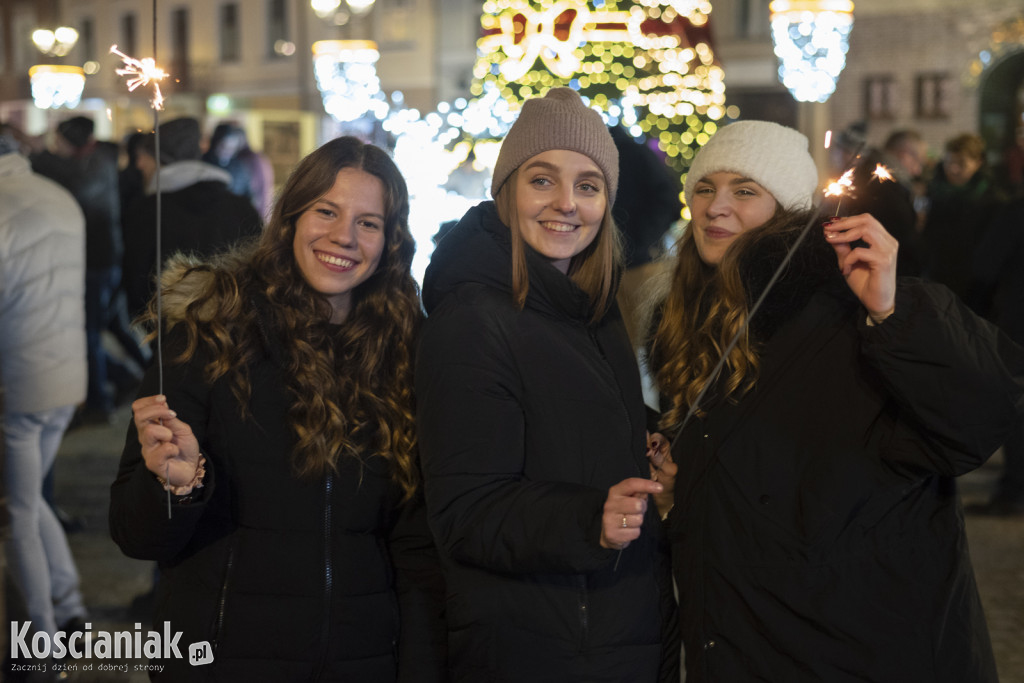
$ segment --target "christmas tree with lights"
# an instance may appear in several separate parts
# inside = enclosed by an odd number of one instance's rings
[[[717,129],[717,123],[726,115],[723,71],[714,58],[709,29],[710,1],[704,0],[489,0],[485,1],[479,52],[474,72],[473,95],[477,98],[496,91],[514,112],[525,99],[542,95],[551,87],[566,86],[574,88],[605,114],[609,122],[624,125],[635,137],[654,138],[672,166],[683,174],[697,151]]]

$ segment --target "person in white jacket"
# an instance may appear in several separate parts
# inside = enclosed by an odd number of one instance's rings
[[[55,459],[60,442],[76,408],[86,397],[87,370],[84,302],[85,218],[73,196],[60,185],[33,172],[28,160],[19,153],[11,131],[0,126],[0,385],[4,394],[2,428],[5,451],[3,482],[8,500],[11,534],[6,548],[11,575],[24,600],[31,626],[29,632],[54,633],[79,627],[86,614],[80,590],[77,569],[61,525],[41,494],[43,478]]]

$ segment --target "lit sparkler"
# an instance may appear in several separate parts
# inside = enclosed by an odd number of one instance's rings
[[[873,173],[873,177],[881,182],[888,181],[893,181],[894,179],[887,167],[879,163],[876,167]]]
[[[124,67],[115,70],[116,75],[129,77],[126,82],[129,92],[133,92],[140,87],[152,85],[154,94],[150,103],[153,110],[154,146],[154,155],[157,162],[154,176],[155,182],[156,216],[156,302],[157,306],[156,335],[157,348],[155,353],[158,370],[158,393],[163,394],[162,316],[162,256],[161,252],[162,240],[162,216],[160,182],[161,152],[160,147],[159,112],[163,106],[164,99],[158,82],[167,77],[168,73],[156,65],[155,58],[135,59],[118,50],[116,45],[112,45],[109,52],[121,57]],[[171,495],[169,487],[166,491],[168,520],[172,518]],[[156,0],[154,0],[154,55],[156,50]],[[165,466],[165,478],[169,477],[169,461]]]
[[[835,196],[840,197],[853,186],[853,177],[854,169],[850,168],[839,179],[829,183],[824,191],[825,196]]]
[[[132,92],[140,87],[152,85],[154,89],[154,96],[150,103],[155,110],[162,109],[164,100],[159,85],[159,81],[167,77],[168,73],[155,64],[155,60],[151,58],[136,59],[125,54],[118,50],[116,44],[110,47],[110,52],[119,56],[125,65],[123,68],[116,69],[115,73],[120,76],[128,76],[126,83],[128,90]]]

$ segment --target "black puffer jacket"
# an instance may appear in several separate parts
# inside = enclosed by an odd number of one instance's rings
[[[165,363],[164,390],[170,407],[193,429],[207,462],[206,484],[198,501],[175,506],[169,520],[166,493],[143,462],[135,428],[130,426],[118,475],[111,491],[110,523],[113,539],[127,555],[161,563],[154,623],[183,633],[179,647],[187,657],[187,644],[206,640],[213,645],[214,663],[196,668],[178,659],[157,661],[167,668],[154,679],[172,681],[395,681],[399,650],[403,657],[403,681],[437,680],[431,645],[443,641],[443,634],[429,631],[435,616],[423,611],[431,604],[422,590],[434,553],[424,515],[414,507],[398,508],[400,492],[391,478],[389,464],[380,457],[368,457],[362,465],[351,458],[341,458],[338,472],[310,480],[295,477],[290,456],[296,438],[285,422],[290,403],[278,350],[267,342],[266,353],[249,368],[252,391],[248,419],[241,418],[227,378],[210,385],[202,375],[206,357],[197,354],[189,364]],[[166,335],[165,358],[174,358],[185,338],[178,327]],[[156,366],[146,374],[141,395],[157,393]]]
[[[509,231],[499,220],[493,203],[486,202],[471,210],[439,244],[425,278],[424,299],[428,314],[417,361],[418,424],[431,525],[442,552],[448,591],[449,644],[456,681],[612,681],[678,680],[678,642],[670,635],[674,606],[659,521],[652,501],[641,537],[621,554],[599,547],[600,519],[608,488],[628,477],[646,477],[644,408],[636,363],[617,308],[592,325],[586,296],[569,279],[527,247],[530,287],[524,311],[517,310],[512,301]]]
[[[751,326],[762,345],[760,375],[756,388],[737,402],[709,401],[706,418],[693,420],[674,443],[673,455],[679,466],[675,504],[669,519],[675,577],[679,588],[688,683],[899,681],[903,683],[995,682],[996,674],[984,618],[971,567],[954,477],[978,467],[995,450],[1024,409],[1024,351],[972,313],[943,286],[899,279],[895,312],[879,326],[867,327],[866,313],[837,272],[832,249],[813,233]],[[753,299],[785,252],[785,244],[755,250],[742,273]]]

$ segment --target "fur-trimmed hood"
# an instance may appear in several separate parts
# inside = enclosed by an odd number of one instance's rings
[[[198,311],[200,320],[208,320],[212,318],[215,306],[208,295],[214,279],[213,270],[209,263],[196,257],[177,252],[167,260],[160,275],[161,297],[161,313],[168,330],[178,323],[184,321],[187,308],[196,301],[205,300]]]

